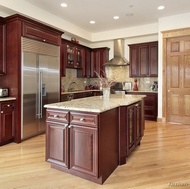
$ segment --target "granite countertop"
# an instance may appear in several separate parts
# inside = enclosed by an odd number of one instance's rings
[[[127,95],[115,94],[111,94],[109,99],[103,99],[103,97],[101,96],[96,96],[84,98],[76,99],[69,101],[56,103],[44,105],[46,106],[43,107],[48,108],[60,109],[69,110],[81,111],[90,112],[95,112],[99,113],[102,112],[121,106],[126,106],[142,100],[142,98],[146,97],[146,95]]]
[[[148,90],[141,90],[135,91],[132,90],[128,91],[125,92],[131,92],[138,93],[142,92],[143,94],[143,92],[146,93],[158,93],[158,91]]]
[[[0,97],[0,102],[13,100],[17,100],[16,99],[15,97],[2,97],[1,99]]]
[[[79,93],[90,92],[97,91],[101,91],[97,89],[93,89],[91,90],[82,90],[70,91],[66,91],[61,93],[62,95],[66,94]]]

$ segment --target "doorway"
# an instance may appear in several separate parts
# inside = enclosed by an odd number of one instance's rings
[[[165,75],[163,77],[163,89],[165,96],[163,103],[163,107],[164,109],[163,113],[165,114],[166,122],[178,123],[183,124],[190,124],[190,31],[188,28],[189,35],[185,29],[178,32],[174,31],[170,31],[170,35],[166,35],[164,32],[165,39],[164,37],[164,67],[163,65]]]

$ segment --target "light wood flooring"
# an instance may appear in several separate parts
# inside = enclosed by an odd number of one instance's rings
[[[145,134],[142,140],[141,144],[129,158],[126,165],[119,166],[105,182],[103,186],[66,173],[53,169],[48,162],[45,162],[45,135],[41,135],[18,144],[13,143],[0,147],[0,189],[173,189],[186,189],[190,188],[190,125],[174,125],[158,123],[156,122],[146,121],[146,125]]]

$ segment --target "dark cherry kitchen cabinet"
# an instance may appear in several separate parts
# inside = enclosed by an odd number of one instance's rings
[[[5,53],[5,25],[4,18],[0,17],[0,75],[2,75],[6,74],[6,68]]]
[[[77,77],[81,78],[88,77],[88,79],[91,75],[91,49],[87,47],[84,47],[84,62],[83,67],[82,69],[78,69],[77,72]]]
[[[55,111],[48,110],[46,116],[47,114],[46,131],[46,139],[48,148],[46,148],[46,160],[49,162],[54,163],[61,166],[68,168],[68,155],[67,157],[68,151],[68,131],[69,113],[66,111]]]
[[[84,48],[81,46],[73,42],[63,39],[62,40],[62,45],[64,46],[63,49],[64,49],[63,56],[64,63],[66,68],[81,69],[82,69],[84,65],[84,61],[85,55]]]
[[[74,112],[70,112],[70,126],[69,124],[70,132],[70,167],[71,171],[78,171],[85,174],[93,176],[98,177],[98,115],[94,114],[90,114]],[[85,154],[85,156],[84,156],[80,154]]]
[[[15,135],[15,101],[5,101],[0,103],[0,113],[1,111],[0,118],[0,146],[14,141]]]
[[[53,44],[54,45],[61,46],[61,36],[63,32],[50,27],[20,15],[16,14],[5,18],[5,24],[6,28],[5,31],[5,39],[6,43],[5,47],[6,57],[6,67],[7,65],[6,74],[0,80],[0,86],[3,87],[9,88],[9,96],[15,97],[17,99],[15,103],[16,103],[15,120],[15,125],[16,133],[15,137],[14,142],[21,142],[21,98],[22,100],[21,91],[22,87],[21,82],[22,72],[21,74],[22,52],[22,37],[25,37]],[[61,63],[60,70],[63,70]],[[60,72],[60,77],[62,74]],[[61,47],[60,52],[61,54]]]
[[[128,157],[131,153],[136,147],[136,146],[140,144],[140,140],[144,134],[143,130],[144,132],[142,121],[142,111],[141,102],[137,102],[139,103],[136,103],[127,107],[126,114],[126,135],[127,133],[126,142],[126,147],[127,155]]]
[[[105,63],[109,60],[109,48],[105,47],[104,48],[100,48],[92,49],[91,54],[91,77],[94,78],[92,77],[97,77],[96,73],[95,73],[96,71],[99,75],[103,76],[103,71],[104,73],[105,69],[103,65]]]
[[[158,42],[148,42],[150,43],[145,43],[129,45],[130,49],[130,77],[157,77],[158,75]]]
[[[118,150],[119,141],[118,116],[118,109],[116,108],[105,112],[99,113],[93,113],[78,111],[70,111],[60,110],[48,108],[46,115],[47,118],[46,123],[47,130],[46,135],[46,160],[51,163],[52,167],[71,174],[76,175],[94,182],[102,184],[109,176],[113,172],[117,166],[119,161]]]
[[[148,120],[156,121],[157,120],[158,110],[157,112],[158,106],[158,93],[156,92],[134,92],[130,91],[132,92],[127,92],[127,94],[140,95],[146,95],[146,97],[144,99],[144,107],[145,119]]]

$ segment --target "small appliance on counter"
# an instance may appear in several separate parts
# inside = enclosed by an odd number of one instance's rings
[[[153,86],[152,84],[152,89],[153,91],[157,91],[158,89],[158,82],[156,81],[155,80]]]
[[[116,84],[115,85],[111,87],[111,92],[112,94],[116,94],[122,91],[128,91],[132,89],[132,83],[130,82],[116,82]]]
[[[8,97],[8,89],[6,88],[0,88],[0,98],[7,97]]]

